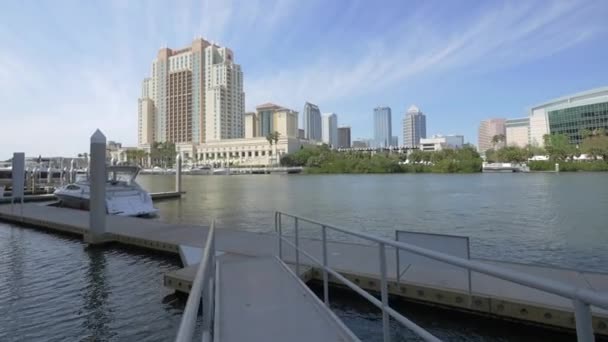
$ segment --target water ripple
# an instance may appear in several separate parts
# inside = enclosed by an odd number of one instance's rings
[[[110,247],[101,248],[87,248],[80,240],[0,223],[0,341],[146,341],[164,341],[173,339],[183,308],[183,301],[164,302],[163,298],[172,293],[162,286],[162,273],[181,267],[177,258],[152,255],[141,251]]]

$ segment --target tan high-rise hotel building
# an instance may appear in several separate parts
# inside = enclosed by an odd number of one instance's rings
[[[243,76],[240,65],[234,63],[234,56],[231,50],[209,42],[203,39],[196,39],[190,46],[176,50],[161,48],[152,64],[151,77],[143,80],[141,97],[138,102],[138,145],[148,146],[155,142],[165,142],[199,144],[226,139],[242,138],[244,134],[244,105]]]

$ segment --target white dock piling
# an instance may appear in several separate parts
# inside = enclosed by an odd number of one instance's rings
[[[47,185],[51,186],[53,175],[52,168],[49,166],[47,169],[47,177],[46,182],[47,180]]]
[[[176,173],[175,190],[176,192],[181,193],[181,188],[182,190],[181,183],[182,163],[182,160],[180,154],[178,153],[176,157]]]
[[[66,184],[67,183],[66,179],[68,176],[68,171],[67,167],[63,167],[61,173],[61,178],[60,185],[62,186]]]
[[[31,179],[31,193],[32,195],[36,194],[36,185],[38,173],[38,167],[34,167],[32,170]]]
[[[84,238],[90,244],[94,244],[103,243],[106,230],[106,215],[107,211],[106,204],[106,180],[107,176],[106,169],[106,138],[100,130],[96,130],[91,137],[90,144],[90,165],[89,169],[90,175],[90,191],[89,236]]]
[[[70,167],[68,179],[68,183],[74,183],[76,180],[76,166],[75,168],[76,163],[74,159],[72,159],[70,163]]]

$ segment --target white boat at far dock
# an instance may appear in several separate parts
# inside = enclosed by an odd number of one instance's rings
[[[106,185],[106,209],[108,214],[120,216],[154,216],[158,211],[153,205],[152,199],[149,193],[142,189],[134,180],[139,172],[139,168],[135,166],[109,166],[107,170],[108,172],[108,177]],[[71,184],[66,185],[57,189],[54,194],[60,201],[61,206],[78,209],[89,210],[90,188],[90,184],[88,179],[83,179]]]
[[[529,172],[529,166],[515,163],[488,163],[484,162],[482,165],[482,172],[500,172],[504,173],[523,172]]]

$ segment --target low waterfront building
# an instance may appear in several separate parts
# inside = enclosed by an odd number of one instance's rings
[[[390,146],[395,147],[399,146],[398,140],[398,136],[392,136],[391,138],[391,142]]]
[[[363,139],[357,139],[359,140],[354,140],[352,143],[352,147],[355,148],[366,148],[370,147],[370,145],[369,140]]]
[[[508,119],[505,122],[506,144],[508,146],[526,147],[529,142],[529,118],[525,117],[527,118]]]
[[[305,140],[301,140],[295,137],[280,136],[277,143],[270,144],[265,137],[260,137],[237,139],[227,139],[204,143],[199,145],[185,144],[176,145],[176,149],[186,164],[201,165],[221,165],[244,166],[256,166],[267,165],[278,162],[283,155],[296,152],[302,148],[316,145]]]
[[[421,151],[439,151],[448,148],[454,149],[461,148],[464,144],[464,137],[461,135],[434,135],[430,138],[421,138],[419,146]]]
[[[529,144],[533,146],[544,146],[543,136],[547,134],[566,134],[569,138],[571,143],[578,144],[582,141],[581,131],[586,130],[592,131],[600,128],[608,129],[608,87],[603,87],[558,98],[536,106],[532,107],[529,112],[529,123],[530,127]]]

